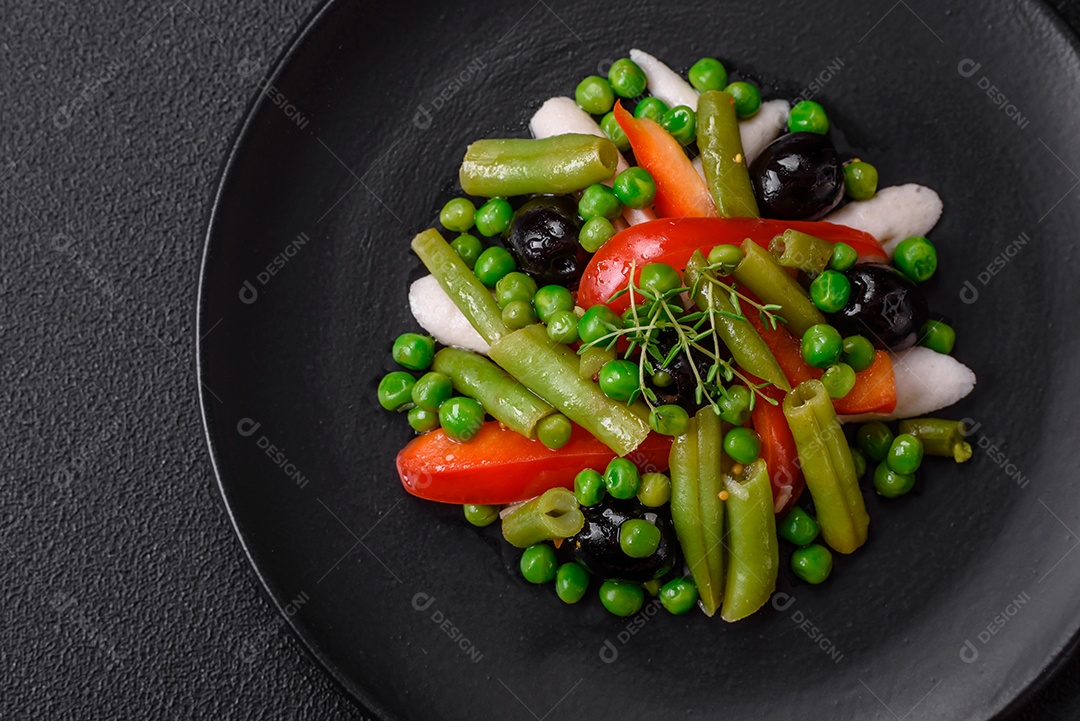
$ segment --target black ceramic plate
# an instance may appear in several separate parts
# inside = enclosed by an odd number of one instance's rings
[[[262,87],[226,165],[209,228],[199,307],[201,381],[208,436],[226,502],[255,569],[299,636],[346,690],[381,717],[422,719],[693,718],[982,719],[1003,717],[1072,645],[1080,618],[1080,504],[1074,424],[1078,411],[1076,253],[1080,63],[1076,41],[1042,4],[1000,1],[953,5],[934,2],[625,2],[612,4],[526,0],[476,3],[449,11],[443,4],[335,2],[316,16]],[[977,392],[949,415],[974,418],[976,455],[965,467],[934,462],[917,495],[885,504],[870,493],[871,541],[820,587],[797,585],[786,575],[772,606],[739,625],[647,609],[631,623],[608,616],[594,599],[573,609],[520,579],[514,555],[495,535],[466,526],[458,510],[419,501],[403,493],[393,469],[394,454],[411,437],[404,420],[374,408],[375,382],[390,366],[389,343],[411,327],[405,289],[420,267],[407,244],[454,192],[457,165],[468,141],[522,131],[531,112],[549,95],[572,93],[575,83],[633,47],[645,48],[682,70],[702,55],[717,55],[777,96],[816,96],[850,143],[880,167],[883,185],[918,181],[939,190],[947,209],[934,234],[943,266],[928,295],[959,329],[958,355],[979,373]]]

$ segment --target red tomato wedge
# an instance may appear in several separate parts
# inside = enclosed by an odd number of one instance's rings
[[[646,118],[636,118],[622,107],[620,101],[615,104],[614,117],[628,138],[639,165],[649,171],[657,186],[654,207],[660,217],[717,217],[718,213],[706,183],[696,171],[680,144],[656,122]]]
[[[681,271],[696,249],[706,253],[718,244],[740,244],[747,238],[767,248],[772,239],[789,228],[810,234],[831,242],[845,242],[856,250],[861,261],[885,262],[887,255],[881,245],[872,235],[844,226],[818,221],[790,221],[744,218],[663,218],[630,227],[616,234],[593,256],[585,270],[579,285],[578,304],[584,308],[607,302],[616,292],[625,288],[629,279],[631,265],[635,263],[638,270],[647,262],[664,262]],[[628,306],[628,298],[624,295],[609,304],[617,312],[622,312]]]
[[[554,487],[573,488],[574,478],[582,469],[593,468],[602,471],[616,454],[586,431],[575,425],[569,443],[555,451],[502,426],[496,421],[486,422],[474,439],[466,443],[454,442],[440,428],[417,437],[398,453],[396,464],[403,486],[412,495],[429,500],[457,504],[506,504],[530,499]],[[672,437],[651,433],[638,448],[627,456],[643,473],[667,470]]]
[[[882,350],[876,350],[874,362],[870,366],[856,375],[856,383],[846,397],[832,401],[837,414],[850,415],[866,413],[890,413],[895,409],[897,402],[895,379],[892,361],[888,353]]]
[[[765,460],[770,476],[774,501],[774,511],[778,514],[791,507],[797,501],[805,486],[804,480],[798,460],[797,448],[781,406],[769,404],[759,398],[755,404],[752,414],[752,425],[762,440],[761,457]],[[763,391],[782,403],[784,394],[773,386]]]

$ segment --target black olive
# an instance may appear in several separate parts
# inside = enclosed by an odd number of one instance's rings
[[[749,171],[758,205],[763,217],[792,220],[814,220],[822,217],[838,205],[843,198],[844,188],[843,166],[839,155],[830,140],[824,135],[806,132],[785,134],[766,147],[750,166]]]
[[[888,266],[873,264],[859,264],[844,272],[851,284],[851,295],[845,307],[830,317],[830,323],[844,335],[863,335],[872,341],[877,348],[899,350],[915,345],[921,328],[929,317],[927,301],[918,287],[896,270]]]
[[[691,365],[684,352],[679,352],[668,365],[660,368],[671,376],[672,382],[662,387],[649,380],[649,386],[657,395],[656,405],[673,404],[679,405],[692,415],[698,409],[704,405],[704,398],[702,403],[697,402],[696,391],[698,384]],[[657,349],[666,356],[674,346],[677,340],[675,332],[671,330],[665,330],[656,336]],[[702,379],[706,378],[713,361],[696,349],[690,349],[698,373]],[[721,345],[721,353],[726,353],[726,348]]]
[[[579,245],[578,236],[580,225],[576,205],[573,200],[564,196],[541,196],[528,201],[515,212],[507,240],[510,249],[516,257],[521,270],[534,278],[541,284],[556,284],[572,287],[576,285],[585,268],[587,256]]]
[[[663,575],[674,566],[678,547],[672,525],[665,509],[655,509],[647,508],[635,499],[617,500],[608,497],[596,506],[582,508],[585,518],[585,524],[579,533],[567,540],[574,558],[593,573],[604,579],[613,578],[644,582]],[[661,539],[656,551],[651,556],[641,559],[632,558],[622,551],[619,541],[619,528],[624,521],[636,518],[648,520],[661,530]]]

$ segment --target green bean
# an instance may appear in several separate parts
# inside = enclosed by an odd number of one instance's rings
[[[536,194],[567,194],[611,178],[615,173],[619,152],[611,140],[590,135],[565,134],[542,139],[492,139],[476,141],[467,148],[459,173],[460,184],[466,194],[489,198]]]
[[[783,411],[795,441],[807,488],[811,493],[823,537],[832,548],[841,553],[851,553],[866,542],[869,519],[859,486],[852,454],[836,416],[831,400],[820,381],[810,380],[800,384],[784,398]]]
[[[589,347],[580,354],[579,365],[579,373],[582,378],[591,379],[595,377],[603,366],[608,362],[616,359],[616,353],[615,349],[607,349],[598,345]]]
[[[770,253],[748,238],[740,245],[745,257],[731,273],[736,281],[751,290],[763,303],[781,305],[780,313],[787,322],[789,328],[795,336],[801,338],[809,327],[827,322],[824,317],[811,301],[806,290],[777,263]]]
[[[736,363],[750,373],[786,391],[790,390],[790,384],[772,352],[755,328],[748,320],[734,318],[738,314],[728,294],[702,278],[703,269],[709,264],[700,251],[696,251],[686,266],[686,284],[692,288],[696,286],[698,291],[693,300],[701,311],[708,311],[710,304],[714,312],[713,318],[718,335],[730,351]]]
[[[696,126],[698,145],[706,180],[718,211],[722,217],[760,217],[750,179],[740,134],[734,99],[730,94],[717,90],[703,92],[698,99]]]
[[[722,440],[724,434],[721,421],[709,406],[699,410],[695,416],[696,421],[698,448],[698,460],[699,504],[702,533],[705,543],[705,560],[712,587],[718,591],[724,586],[725,561],[724,554],[724,505],[719,496],[724,487],[724,470],[721,466],[724,458]]]
[[[672,520],[685,562],[689,568],[700,595],[701,603],[706,614],[712,617],[720,606],[722,590],[714,584],[709,569],[706,552],[708,548],[703,531],[700,508],[699,455],[696,421],[692,420],[686,433],[674,439],[670,455],[670,472],[672,487],[670,505]]]
[[[586,429],[621,457],[632,451],[649,435],[649,427],[642,412],[608,398],[595,383],[581,377],[578,358],[573,350],[550,339],[543,325],[536,324],[511,333],[491,344],[490,357],[525,386],[559,410],[571,420]]]
[[[490,344],[509,332],[502,320],[501,310],[491,292],[482,284],[436,229],[428,229],[415,236],[412,242],[412,248],[443,289],[477,332]]]
[[[734,622],[751,615],[765,605],[775,589],[779,568],[779,551],[769,472],[763,458],[745,467],[739,478],[726,477],[727,498],[725,502],[727,534],[727,573],[721,617],[728,622]]]
[[[529,438],[535,437],[537,424],[543,419],[555,413],[555,409],[523,386],[515,379],[482,355],[458,348],[443,348],[435,356],[433,369],[450,377],[456,390],[461,394],[479,401],[486,412],[511,429]]]
[[[769,250],[776,259],[779,265],[788,268],[796,268],[813,275],[817,275],[823,272],[829,264],[833,251],[833,244],[827,241],[793,229],[786,229],[784,233],[775,237],[770,243]]]
[[[573,536],[581,530],[584,524],[584,517],[572,492],[562,487],[548,490],[542,495],[517,507],[505,516],[502,522],[502,532],[506,541],[517,548],[526,548],[540,542]]]
[[[972,455],[972,446],[964,440],[967,433],[966,425],[961,421],[932,418],[919,418],[899,421],[899,433],[912,435],[921,441],[925,455],[951,457],[958,463],[966,462]]]

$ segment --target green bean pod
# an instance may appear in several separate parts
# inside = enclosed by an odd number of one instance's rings
[[[491,344],[490,357],[526,387],[560,411],[572,421],[583,427],[620,456],[625,456],[636,448],[648,436],[650,429],[644,412],[608,398],[596,383],[581,377],[579,359],[573,350],[550,339],[543,324],[534,324],[504,336]]]
[[[501,527],[505,541],[518,548],[526,548],[540,542],[570,537],[578,533],[584,526],[584,517],[572,492],[562,487],[550,489],[540,496],[515,508],[503,519]]]
[[[825,318],[810,299],[806,290],[778,264],[770,253],[748,238],[740,246],[745,256],[732,272],[735,281],[751,290],[763,303],[781,305],[780,313],[793,333],[800,338],[810,326],[825,323]]]
[[[720,338],[731,352],[733,360],[746,371],[786,391],[791,389],[789,382],[771,350],[754,327],[749,321],[736,319],[737,312],[727,293],[705,281],[698,282],[708,262],[700,251],[696,251],[688,262],[685,272],[687,285],[692,288],[696,285],[699,289],[693,299],[699,309],[706,312],[712,306],[715,327]]]
[[[696,126],[697,141],[705,177],[717,209],[722,217],[759,217],[759,212],[750,179],[740,134],[733,97],[728,93],[716,90],[703,92],[698,99]]]
[[[466,194],[491,198],[535,194],[567,194],[610,179],[615,173],[619,155],[617,148],[609,139],[583,134],[564,134],[541,139],[491,139],[477,141],[468,146],[459,173],[460,183]]]
[[[698,456],[699,504],[702,532],[706,546],[705,557],[712,588],[719,589],[724,587],[725,558],[724,549],[724,503],[719,497],[724,488],[724,471],[722,467],[725,457],[723,450],[723,432],[721,420],[709,406],[699,410],[695,415],[698,439]]]
[[[810,380],[800,384],[784,398],[783,411],[795,441],[806,485],[812,496],[822,535],[829,546],[841,553],[852,553],[866,541],[869,519],[859,486],[851,451],[838,421],[830,398],[820,381]]]
[[[537,424],[546,417],[555,413],[555,409],[526,388],[515,379],[485,357],[470,351],[454,348],[444,348],[434,355],[433,369],[450,377],[456,390],[461,394],[479,401],[486,412],[511,429],[529,438],[535,437]]]
[[[776,586],[779,568],[779,552],[770,478],[765,460],[759,459],[746,467],[739,479],[728,476],[725,480],[728,497],[725,503],[727,529],[727,574],[721,616],[726,622],[734,622],[751,615],[767,603]]]
[[[415,236],[411,245],[413,250],[420,258],[428,270],[477,332],[490,344],[510,332],[502,320],[502,312],[492,294],[479,280],[436,229],[428,229]]]
[[[963,463],[970,459],[973,453],[971,445],[964,439],[967,433],[966,425],[961,421],[932,418],[919,418],[899,421],[899,433],[912,435],[921,441],[925,455],[951,457],[958,463]]]
[[[616,359],[616,351],[613,349],[609,350],[603,347],[597,345],[586,348],[579,356],[579,372],[582,378],[593,379],[599,372],[602,367],[608,362]]]
[[[671,497],[669,502],[673,524],[685,562],[698,589],[701,605],[708,616],[714,615],[721,605],[722,587],[716,584],[711,574],[707,556],[708,546],[703,529],[700,505],[700,465],[698,444],[697,421],[693,418],[685,435],[675,437],[670,454]]]
[[[811,235],[789,228],[782,234],[775,237],[770,243],[769,250],[780,265],[787,268],[796,268],[812,275],[818,275],[826,269],[832,256],[833,245],[829,242]]]

